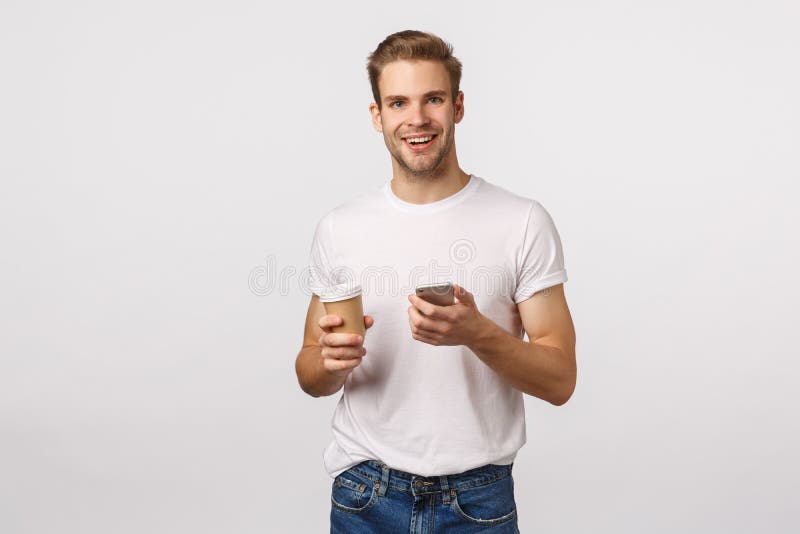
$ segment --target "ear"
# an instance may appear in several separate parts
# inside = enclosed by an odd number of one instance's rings
[[[463,119],[464,113],[464,95],[463,91],[459,91],[454,102],[454,122],[459,123]]]
[[[369,110],[372,117],[373,128],[378,132],[381,133],[382,131],[381,115],[381,111],[376,103],[372,102],[369,106]]]

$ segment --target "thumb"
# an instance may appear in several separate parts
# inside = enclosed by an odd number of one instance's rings
[[[365,314],[364,319],[365,328],[369,329],[374,323],[374,319],[371,315],[366,315]]]
[[[461,286],[454,283],[454,294],[459,303],[465,304],[471,307],[475,307],[474,295]]]

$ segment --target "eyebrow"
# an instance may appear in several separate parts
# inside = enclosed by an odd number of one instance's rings
[[[438,96],[443,97],[447,95],[447,92],[443,90],[435,90],[427,92],[422,96],[425,98],[429,98],[434,96]],[[407,100],[408,97],[400,95],[388,95],[382,100],[385,102],[400,100]]]

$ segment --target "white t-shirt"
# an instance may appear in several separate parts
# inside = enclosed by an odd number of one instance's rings
[[[526,440],[523,394],[509,385],[465,346],[434,346],[413,339],[408,320],[409,296],[418,284],[448,282],[458,283],[474,294],[479,311],[517,338],[525,335],[516,305],[540,290],[567,281],[560,238],[551,217],[539,202],[516,195],[472,174],[467,185],[449,197],[427,204],[411,204],[395,196],[389,182],[326,213],[317,225],[310,256],[310,289],[318,295],[321,288],[344,282],[361,284],[364,312],[375,320],[365,337],[366,357],[349,375],[332,419],[333,440],[324,452],[324,465],[332,477],[366,459],[379,460],[390,467],[425,476],[453,474],[491,463],[510,464]]]

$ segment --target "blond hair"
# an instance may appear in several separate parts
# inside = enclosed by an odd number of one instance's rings
[[[374,99],[380,109],[381,101],[378,84],[378,80],[383,69],[389,63],[399,60],[431,60],[441,62],[448,72],[450,77],[452,97],[455,101],[459,90],[462,68],[461,62],[452,53],[454,47],[434,34],[413,30],[407,30],[388,35],[368,57],[367,69]]]

